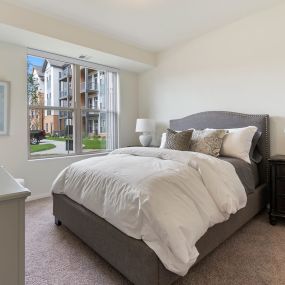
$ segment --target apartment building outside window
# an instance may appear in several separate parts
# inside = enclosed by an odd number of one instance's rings
[[[116,148],[118,143],[118,74],[116,70],[75,59],[72,59],[37,51],[31,51],[27,57],[28,67],[28,78],[32,76],[32,80],[28,80],[28,84],[33,84],[28,89],[29,128],[30,146],[29,154],[30,158],[62,156],[89,153],[102,153]],[[30,100],[31,96],[35,100]]]

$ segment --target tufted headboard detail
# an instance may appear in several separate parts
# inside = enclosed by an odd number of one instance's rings
[[[191,115],[180,119],[170,120],[170,128],[177,130],[185,130],[191,128],[199,129],[212,128],[239,128],[249,126],[256,126],[258,130],[262,132],[260,139],[257,146],[259,150],[263,157],[262,161],[258,164],[260,179],[261,183],[268,183],[269,179],[269,172],[268,159],[270,155],[269,123],[269,115],[263,114],[246,114],[224,111],[210,111],[206,112],[203,112]]]

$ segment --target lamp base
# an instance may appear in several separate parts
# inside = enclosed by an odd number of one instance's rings
[[[149,146],[152,140],[152,136],[148,134],[143,134],[139,136],[139,138],[141,145],[145,147]]]

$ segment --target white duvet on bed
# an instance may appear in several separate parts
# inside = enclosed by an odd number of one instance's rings
[[[227,220],[229,216],[245,206],[247,199],[244,188],[237,175],[233,166],[229,163],[207,155],[197,153],[155,148],[144,148],[140,147],[119,149],[104,157],[96,157],[80,161],[72,164],[61,172],[53,183],[52,189],[53,193],[63,193],[72,199],[106,220],[126,234],[134,238],[143,240],[157,255],[168,270],[183,276],[195,262],[199,254],[195,245],[208,228],[215,224]]]

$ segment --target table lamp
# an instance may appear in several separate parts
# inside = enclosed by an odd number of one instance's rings
[[[140,118],[136,120],[136,132],[142,132],[142,133],[139,137],[140,142],[142,146],[146,147],[149,146],[152,140],[152,137],[151,132],[155,131],[154,130],[154,121],[150,119]]]

